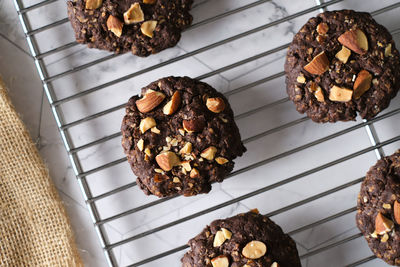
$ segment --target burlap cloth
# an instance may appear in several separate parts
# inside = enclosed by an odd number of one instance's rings
[[[76,247],[70,225],[63,205],[43,163],[25,127],[12,106],[3,83],[0,77],[0,204],[0,266],[83,266]]]

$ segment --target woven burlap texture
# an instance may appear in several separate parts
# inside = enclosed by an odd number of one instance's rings
[[[83,266],[76,247],[70,225],[64,208],[40,156],[25,127],[11,104],[3,83],[0,78],[0,200],[0,266]]]

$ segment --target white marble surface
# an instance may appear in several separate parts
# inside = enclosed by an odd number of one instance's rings
[[[371,143],[363,127],[285,157],[280,155],[285,152],[360,123],[355,122],[318,125],[307,120],[246,143],[248,150],[244,157],[237,160],[235,171],[262,160],[272,158],[267,164],[236,175],[221,184],[215,184],[210,194],[187,198],[180,197],[112,221],[104,225],[109,241],[113,243],[217,205],[323,165],[369,147]],[[107,266],[83,198],[60,137],[47,100],[43,94],[42,87],[11,0],[0,0],[0,71],[9,87],[14,104],[27,125],[43,156],[70,216],[81,254],[87,266]],[[256,55],[287,43],[307,18],[319,12],[315,11],[310,13],[184,59],[68,102],[61,106],[67,124],[122,103],[154,79],[168,75],[206,76],[205,80],[222,92],[228,92],[282,71],[285,50],[280,51],[214,75],[210,72]],[[122,267],[184,244],[213,219],[225,217],[257,207],[263,213],[270,213],[302,200],[360,178],[376,160],[375,152],[369,151],[323,170],[305,175],[264,192],[218,209],[118,247],[112,251]],[[53,81],[56,99],[62,99],[101,84],[200,48],[314,6],[314,0],[301,1],[275,0],[185,32],[178,46],[145,59],[124,55]],[[359,183],[305,204],[271,216],[287,232],[355,206]],[[336,242],[357,233],[353,212],[339,218],[293,235],[301,255]],[[303,117],[297,113],[291,103],[285,102],[236,120],[244,139]],[[283,76],[260,84],[241,92],[230,94],[229,98],[236,116],[286,97]],[[305,258],[302,266],[343,266],[372,255],[362,237]],[[118,132],[123,111],[119,110],[69,129],[74,148]],[[108,53],[77,46],[44,58],[50,76],[108,55]],[[156,200],[156,197],[146,197],[136,186],[96,202],[102,220],[109,217]],[[130,171],[127,162],[86,176],[94,196],[132,182],[135,178]],[[87,171],[123,157],[118,137],[79,152],[83,170]],[[250,3],[255,0],[197,0],[193,9],[194,23]],[[73,41],[73,34],[68,23],[35,35],[42,52]],[[65,2],[61,0],[28,13],[33,29],[66,17]],[[329,6],[329,10],[347,8],[365,11],[373,11],[399,1],[378,1],[348,0]],[[400,134],[399,115],[374,123],[380,140],[385,141]],[[400,7],[375,17],[391,31],[398,29]],[[184,251],[180,251],[144,266],[179,266],[179,260]],[[382,148],[386,154],[393,153],[400,145],[399,141]],[[398,96],[384,113],[400,107]],[[372,260],[363,266],[386,266],[379,260]],[[27,6],[41,1],[24,1]],[[400,34],[395,34],[395,39],[399,44]]]

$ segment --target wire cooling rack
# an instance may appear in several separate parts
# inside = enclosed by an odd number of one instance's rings
[[[179,259],[187,248],[186,241],[213,219],[224,217],[256,207],[276,221],[296,240],[303,266],[354,266],[371,263],[375,266],[379,263],[368,249],[354,222],[357,191],[367,169],[386,153],[393,152],[400,139],[398,122],[400,110],[397,97],[390,107],[372,120],[320,125],[297,113],[285,94],[282,67],[286,49],[293,35],[308,18],[322,11],[347,8],[363,8],[387,26],[397,41],[400,31],[398,18],[400,3],[385,1],[300,1],[242,0],[196,1],[193,7],[194,23],[184,34],[177,47],[145,59],[127,55],[116,55],[87,48],[75,42],[66,16],[65,1],[58,0],[32,1],[14,0],[28,44],[78,182],[81,188],[109,266],[178,266]],[[119,127],[125,101],[151,81],[172,74],[186,74],[208,82],[226,94],[232,105],[245,143],[249,150],[236,164],[234,172],[221,184],[215,185],[209,194],[190,198],[176,197],[161,199],[146,196],[138,189],[119,144],[120,138]]]

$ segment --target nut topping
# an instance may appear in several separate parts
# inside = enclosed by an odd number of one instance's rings
[[[157,25],[157,21],[152,20],[150,21],[146,21],[142,23],[141,28],[142,33],[147,36],[151,38],[153,37],[153,33]]]
[[[354,30],[351,30],[347,31],[341,35],[339,36],[338,41],[343,45],[355,52],[362,55],[368,52],[368,40],[365,34],[361,30],[357,29]]]
[[[387,242],[388,238],[389,240],[389,236],[386,232],[382,237],[381,240],[381,242]]]
[[[186,142],[186,143],[179,152],[179,154],[187,154],[191,153],[192,149],[192,144],[190,142]]]
[[[158,0],[143,0],[143,3],[146,4],[153,4]]]
[[[342,46],[342,49],[334,56],[343,63],[346,64],[351,54],[351,50],[350,50],[344,46]]]
[[[393,56],[391,52],[392,44],[388,44],[386,48],[385,49],[385,57],[392,56]]]
[[[208,147],[207,149],[203,150],[201,154],[200,155],[201,157],[211,161],[212,160],[213,160],[217,151],[217,148],[213,146]]]
[[[394,203],[393,210],[394,208],[394,218],[397,224],[400,224],[400,203],[396,200]]]
[[[160,134],[162,132],[156,127],[152,127],[151,129],[151,133],[152,132],[156,134]]]
[[[229,267],[229,261],[227,257],[225,256],[219,256],[217,257],[212,259],[211,262],[212,266],[215,267]]]
[[[329,99],[332,101],[339,102],[347,102],[351,100],[352,98],[353,92],[354,91],[346,88],[342,88],[337,86],[333,86],[330,91]]]
[[[257,259],[265,255],[267,248],[265,244],[263,242],[259,241],[251,241],[243,248],[242,253],[246,258],[251,259]]]
[[[176,112],[180,105],[181,101],[181,96],[179,91],[176,91],[171,98],[171,100],[165,105],[163,109],[163,113],[166,115],[171,115]]]
[[[329,28],[329,27],[326,23],[322,22],[319,24],[318,25],[316,29],[318,33],[318,34],[323,35],[324,35],[328,32]]]
[[[357,99],[361,97],[365,92],[369,90],[371,86],[372,76],[369,72],[365,70],[361,70],[358,74],[353,87],[354,93],[354,98]]]
[[[319,86],[314,82],[312,82],[310,86],[310,91],[313,92],[314,95],[319,102],[325,102],[325,100],[324,95],[320,86]]]
[[[184,130],[190,133],[202,131],[205,125],[203,121],[202,120],[198,120],[192,119],[194,120],[183,120],[183,126]]]
[[[216,159],[215,157],[215,161],[219,164],[222,165],[230,161],[223,157],[217,157]]]
[[[142,134],[146,132],[148,130],[156,126],[156,123],[154,119],[150,117],[145,117],[147,118],[142,119],[140,123],[139,128]]]
[[[118,37],[120,37],[122,34],[123,22],[122,22],[117,18],[111,15],[110,15],[107,20],[107,29],[112,32]]]
[[[146,93],[143,98],[140,99],[136,101],[136,105],[139,111],[143,113],[146,113],[151,111],[156,107],[164,100],[165,96],[163,93],[154,91],[150,90],[152,91]]]
[[[297,82],[303,84],[306,82],[306,79],[302,73],[297,77]]]
[[[191,169],[190,161],[185,161],[181,162],[182,167],[187,171],[189,171],[187,172],[191,171],[192,167]]]
[[[384,216],[379,212],[375,220],[375,229],[377,233],[377,234],[382,235],[392,230],[394,226],[394,223],[389,219]]]
[[[323,93],[321,87],[318,86],[316,92],[315,90],[314,95],[319,102],[325,102],[324,94]]]
[[[256,208],[252,209],[251,208],[250,212],[255,214],[259,214],[259,210]]]
[[[135,2],[137,3],[132,4],[128,10],[123,14],[125,24],[131,24],[140,22],[144,21],[144,14],[141,8],[139,3]]]
[[[190,178],[198,178],[199,177],[199,173],[197,169],[193,168],[190,172]]]
[[[225,108],[225,103],[223,99],[219,97],[214,97],[216,98],[208,98],[206,102],[206,105],[209,110],[215,113],[219,113],[223,111]]]
[[[304,67],[305,70],[311,74],[320,75],[322,74],[329,69],[329,64],[330,64],[329,60],[326,55],[324,51],[323,51],[312,59],[312,61],[305,66]]]
[[[143,151],[144,147],[144,140],[143,139],[139,139],[138,143],[137,141],[137,146],[140,151]]]
[[[221,228],[221,230],[217,231],[214,238],[213,245],[214,247],[218,247],[222,245],[226,240],[231,238],[232,234],[230,231],[224,228]]]
[[[270,267],[279,267],[279,264],[277,262],[273,262]]]
[[[102,4],[102,0],[86,0],[85,7],[85,9],[95,9],[99,8]]]
[[[180,161],[178,157],[174,152],[168,151],[167,152],[163,152],[156,156],[156,161],[159,166],[165,171],[169,171],[175,166],[179,165],[180,163]]]

